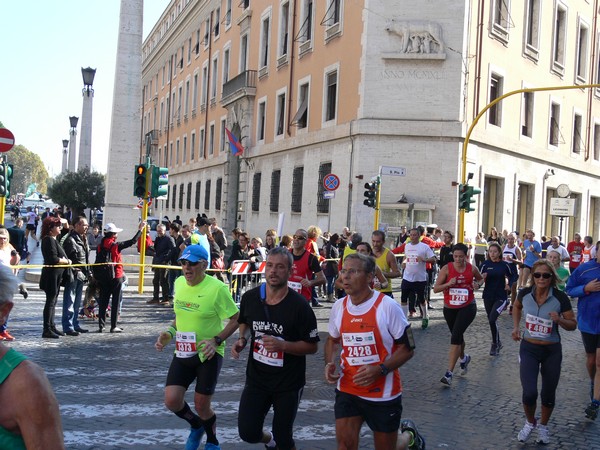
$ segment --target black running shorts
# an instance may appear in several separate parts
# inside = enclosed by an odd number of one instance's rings
[[[371,430],[375,432],[390,433],[397,432],[400,426],[402,407],[401,396],[391,400],[383,401],[374,401],[366,400],[354,395],[349,394],[336,390],[336,396],[334,410],[336,419],[340,419],[359,416],[363,418]]]

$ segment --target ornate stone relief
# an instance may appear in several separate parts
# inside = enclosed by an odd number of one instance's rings
[[[402,21],[391,17],[386,24],[386,30],[396,42],[399,41],[395,52],[387,52],[383,54],[383,59],[423,59],[427,60],[436,59],[445,59],[446,57],[441,25],[435,22],[413,21]]]

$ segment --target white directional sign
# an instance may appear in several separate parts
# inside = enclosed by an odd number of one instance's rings
[[[330,199],[335,198],[335,191],[323,191],[323,198],[326,199]]]
[[[569,217],[575,215],[575,199],[567,198],[563,198],[553,197],[550,201],[550,207],[549,211],[550,215],[554,216]]]
[[[400,176],[405,176],[406,174],[406,169],[401,167],[385,166],[381,166],[381,175]]]

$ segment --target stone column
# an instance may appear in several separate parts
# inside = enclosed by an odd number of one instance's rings
[[[83,104],[81,121],[78,162],[78,170],[86,167],[91,170],[91,148],[92,126],[92,115],[93,97],[94,93],[92,88],[88,90],[84,89],[83,92]]]
[[[67,148],[63,148],[62,153],[63,155],[62,160],[62,164],[61,173],[66,171],[68,166],[68,152]]]
[[[68,159],[67,170],[72,172],[76,171],[77,165],[76,160],[77,156],[76,145],[76,139],[77,131],[76,129],[78,121],[78,118],[74,116],[69,117],[71,127],[69,132],[70,136],[69,143]]]
[[[111,126],[108,156],[104,218],[103,223],[112,222],[124,230],[122,237],[127,240],[136,232],[140,213],[132,208],[137,204],[137,199],[133,195],[134,166],[139,163],[141,126],[142,56],[143,0],[121,0],[119,28]]]

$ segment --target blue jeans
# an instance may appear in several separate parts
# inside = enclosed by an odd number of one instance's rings
[[[326,276],[327,283],[326,292],[327,295],[332,295],[334,292],[334,285],[337,278],[337,275],[333,275],[329,276]]]
[[[62,327],[64,332],[76,330],[80,328],[78,316],[81,305],[84,282],[74,277],[74,280],[64,288],[62,320]]]

